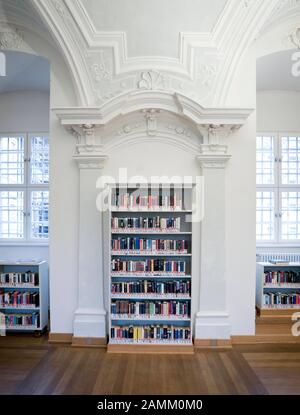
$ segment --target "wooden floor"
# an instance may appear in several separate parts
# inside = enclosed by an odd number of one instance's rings
[[[67,345],[49,345],[46,336],[38,339],[27,336],[14,336],[0,337],[0,394],[168,394],[300,394],[300,344],[280,345],[251,345],[235,346],[231,349],[217,350],[199,350],[193,355],[145,355],[107,354],[104,349],[73,348]]]

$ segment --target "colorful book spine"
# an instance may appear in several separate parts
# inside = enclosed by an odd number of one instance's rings
[[[4,291],[0,291],[0,307],[4,308],[7,307],[39,307],[39,293],[33,292],[26,292],[10,291],[6,292]]]
[[[111,222],[111,228],[116,230],[117,229],[147,230],[169,230],[180,231],[180,217],[174,217],[164,218],[158,216],[154,217],[136,217],[124,218],[112,217]]]
[[[111,240],[111,247],[112,251],[118,251],[122,250],[133,251],[158,252],[166,252],[164,251],[174,252],[187,253],[189,248],[189,244],[187,240],[183,240],[155,239],[150,239],[138,237],[120,237]]]
[[[39,313],[32,313],[28,314],[9,314],[5,315],[5,324],[6,328],[11,328],[9,327],[17,326],[21,327],[24,326],[38,328],[40,324],[40,318]]]
[[[291,271],[268,271],[264,273],[264,283],[267,284],[275,284],[273,285],[280,284],[295,284],[299,283],[300,285],[300,274],[299,272]]]
[[[30,272],[25,272],[27,273],[1,273],[0,276],[0,285],[9,285],[13,286],[20,285],[28,285],[37,286],[38,284],[38,274]]]
[[[184,327],[179,327],[171,325],[146,325],[142,326],[113,326],[111,329],[111,339],[122,340],[127,339],[135,342],[139,342],[155,340],[169,340],[186,341],[190,340],[191,336],[191,332],[190,328]]]
[[[155,273],[153,272],[174,273],[179,273],[186,274],[188,271],[188,263],[185,261],[171,261],[163,259],[149,259],[140,261],[136,260],[129,260],[113,259],[111,262],[111,271],[116,272],[136,273],[141,272],[148,272]]]
[[[269,292],[271,293],[266,293],[263,295],[264,301],[264,305],[265,307],[272,306],[283,306],[281,305],[288,306],[288,305],[295,306],[300,305],[300,294],[299,292],[291,293]]]
[[[179,281],[181,280],[163,282],[143,280],[142,281],[122,282],[113,282],[111,285],[111,290],[112,294],[122,293],[123,294],[142,294],[146,293],[157,294],[191,294],[191,281]]]
[[[153,302],[149,301],[136,302],[130,301],[116,301],[111,303],[111,313],[114,315],[125,315],[128,317],[141,317],[145,316],[170,317],[190,317],[191,313],[190,305],[191,306],[190,301],[157,301]]]
[[[161,208],[166,209],[181,209],[182,206],[182,202],[179,196],[175,193],[172,195],[136,195],[127,193],[125,194],[114,194],[112,198],[112,208],[129,209],[139,208],[144,209],[157,209]]]

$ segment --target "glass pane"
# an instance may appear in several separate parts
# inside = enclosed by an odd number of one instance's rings
[[[274,142],[275,142],[274,137],[268,136],[260,136],[256,138],[256,180],[258,185],[265,185],[274,184],[275,180],[274,169],[274,161],[275,157]]]
[[[24,236],[24,193],[21,191],[0,191],[0,238],[23,238]]]
[[[31,138],[31,184],[45,184],[49,183],[49,140],[47,136],[37,136]]]
[[[291,185],[296,185],[300,184],[300,137],[290,136],[288,137],[282,137],[281,140],[282,162],[281,165],[282,170],[281,175],[281,180],[282,184]]]
[[[45,239],[49,237],[48,210],[49,212],[49,191],[33,191],[31,194],[31,238]]]
[[[274,208],[275,210],[275,200],[273,191],[258,191],[256,194],[257,205],[256,210],[256,236],[258,241],[269,241],[274,240],[275,234],[275,225],[274,221],[275,215]]]
[[[300,240],[300,192],[294,191],[288,192],[282,192],[282,207],[281,211],[282,213],[281,224],[282,222],[281,231],[281,236],[283,240]]]
[[[24,184],[24,137],[0,137],[0,184]]]

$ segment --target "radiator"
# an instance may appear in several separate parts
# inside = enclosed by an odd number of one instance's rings
[[[275,260],[293,262],[300,262],[300,253],[292,253],[264,252],[259,252],[261,253],[257,253],[256,258],[257,256],[257,262],[267,262],[270,260]]]

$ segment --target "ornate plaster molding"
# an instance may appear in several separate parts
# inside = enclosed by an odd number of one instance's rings
[[[225,169],[229,160],[231,159],[231,155],[223,154],[204,154],[196,156],[196,159],[200,165],[201,169]]]
[[[155,89],[175,91],[187,95],[200,102],[211,102],[211,105],[224,105],[236,71],[244,54],[274,8],[274,0],[262,0],[252,1],[228,0],[213,30],[208,33],[180,33],[179,58],[149,56],[129,57],[127,51],[127,41],[125,32],[103,32],[96,29],[81,0],[34,0],[30,0],[43,19],[61,49],[72,74],[77,92],[79,105],[86,106],[102,103],[123,93],[139,89]],[[99,55],[106,53],[104,60],[99,59]]]
[[[20,49],[23,43],[23,35],[18,28],[6,28],[0,27],[0,48],[1,50],[14,49]]]
[[[76,137],[76,156],[86,157],[95,154],[103,155],[104,148],[115,147],[122,143],[134,144],[140,140],[142,136],[148,136],[151,140],[158,139],[170,143],[178,143],[178,147],[195,154],[197,154],[209,163],[215,165],[220,159],[228,160],[226,140],[227,136],[243,125],[252,111],[251,109],[220,108],[206,108],[184,96],[160,91],[146,90],[124,95],[116,98],[100,107],[84,108],[57,108],[53,110],[59,118],[62,125]],[[117,131],[113,131],[109,124],[117,119],[132,114],[130,123],[126,117],[125,124],[117,126]],[[111,137],[106,146],[103,145],[103,137],[107,127]],[[170,124],[170,119],[177,120],[176,125]]]
[[[74,154],[73,159],[77,162],[79,169],[103,169],[105,163],[108,159],[108,156],[100,153],[97,153],[88,155],[80,154]]]
[[[76,144],[75,153],[73,159],[77,162],[80,169],[102,169],[106,160],[109,159],[107,155],[103,153],[103,146],[99,140],[98,136],[96,141],[96,136],[97,126],[94,124],[85,123],[83,124],[76,124],[67,125],[67,129],[76,139]]]
[[[228,126],[229,129],[238,128],[244,124],[253,110],[249,108],[205,108],[198,103],[181,94],[164,91],[138,91],[124,94],[113,99],[99,107],[93,107],[57,108],[53,109],[60,120],[62,125],[68,126],[75,124],[94,124],[98,126],[104,126],[116,118],[136,111],[147,110],[157,110],[166,111],[184,118],[196,125],[207,127],[211,125],[219,125]]]

